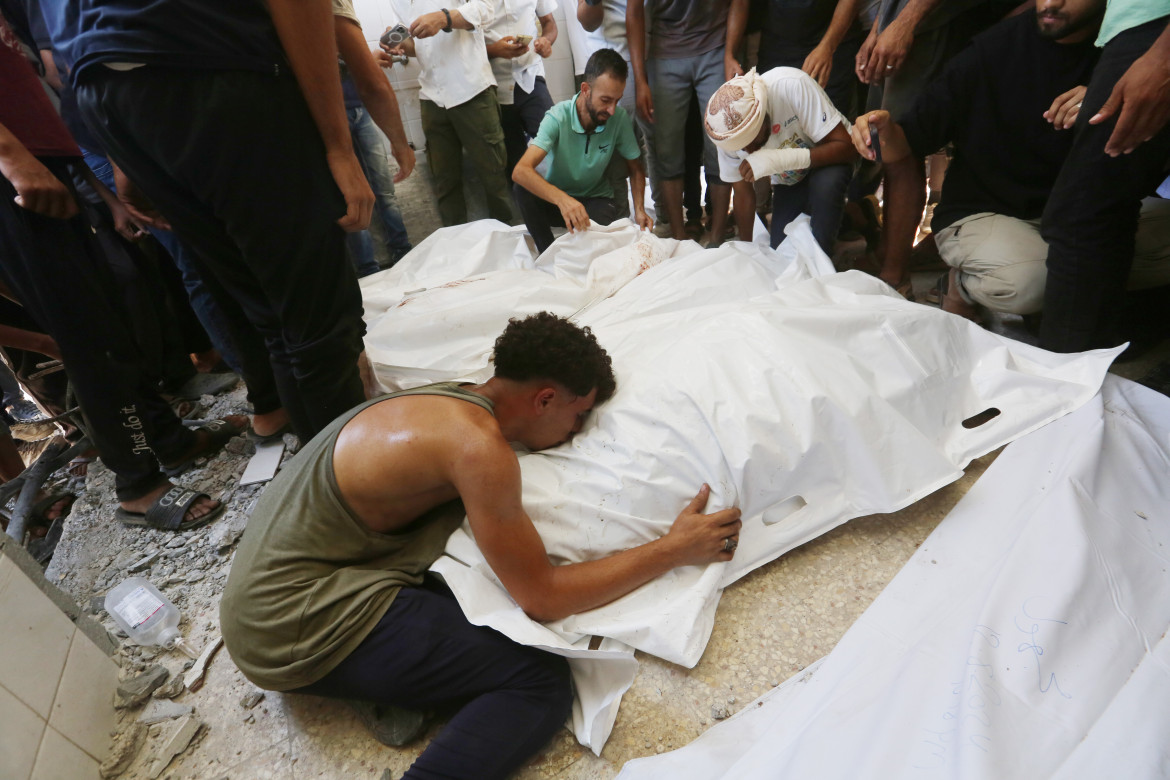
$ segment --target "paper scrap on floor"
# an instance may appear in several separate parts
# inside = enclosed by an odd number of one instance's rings
[[[809,777],[827,778],[1154,778],[1170,774],[1170,639],[1170,480],[1170,398],[1111,375],[1099,395],[1075,413],[1009,445],[827,657],[677,752],[628,762],[619,780]]]
[[[970,460],[1076,409],[1095,394],[1116,350],[1060,356],[996,336],[958,317],[905,301],[882,282],[858,272],[835,273],[801,218],[778,249],[738,241],[705,251],[693,242],[663,241],[624,222],[563,237],[535,260],[525,245],[523,230],[488,221],[437,231],[391,270],[362,280],[367,322],[367,353],[387,390],[452,379],[483,381],[490,375],[489,350],[509,319],[547,310],[592,328],[613,359],[618,391],[566,446],[521,457],[524,504],[555,563],[597,558],[660,537],[704,481],[712,486],[709,511],[738,504],[745,520],[734,562],[676,569],[607,606],[544,625],[529,620],[499,585],[465,527],[451,538],[446,556],[435,564],[472,622],[493,627],[518,641],[571,656],[578,693],[573,726],[580,741],[599,753],[636,669],[631,647],[689,667],[699,660],[710,634],[722,588],[764,563],[854,517],[900,509],[957,478]],[[962,422],[993,408],[999,414],[976,428]],[[588,649],[592,637],[604,638],[598,650]]]

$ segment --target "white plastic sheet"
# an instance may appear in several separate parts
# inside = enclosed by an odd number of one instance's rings
[[[721,588],[756,567],[856,516],[896,510],[957,478],[968,461],[1076,408],[1095,393],[1114,352],[1058,356],[998,337],[958,318],[903,301],[881,282],[859,273],[835,274],[801,219],[777,252],[757,244],[735,243],[704,251],[692,242],[661,241],[624,223],[561,238],[535,262],[519,250],[517,230],[482,224],[440,231],[394,269],[364,284],[370,332],[366,345],[383,384],[394,389],[442,379],[483,380],[492,343],[509,318],[547,309],[592,327],[613,358],[619,389],[569,445],[521,458],[525,505],[555,562],[597,558],[661,536],[704,481],[712,485],[711,510],[737,504],[745,517],[739,550],[732,563],[677,569],[607,606],[543,626],[526,619],[494,578],[466,528],[452,536],[447,557],[436,563],[472,622],[492,626],[521,642],[599,660],[577,678],[583,701],[608,701],[606,708],[580,707],[574,719],[578,739],[599,752],[633,672],[585,649],[593,635],[693,667],[708,641]],[[992,407],[1000,414],[981,427],[965,429],[961,422]],[[498,252],[498,271],[483,255]]]
[[[1149,778],[1170,776],[1170,597],[1170,399],[1128,381],[1109,376],[1100,395],[1074,413],[1010,445],[825,659],[677,752],[627,763],[620,780],[807,777],[828,778]]]

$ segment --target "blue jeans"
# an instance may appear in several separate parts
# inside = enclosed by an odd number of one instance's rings
[[[360,165],[375,195],[375,212],[385,230],[392,259],[391,265],[412,249],[396,199],[393,180],[382,135],[365,108],[349,108],[347,113],[354,150]],[[380,268],[374,258],[374,246],[369,231],[361,231],[357,233],[348,233],[346,237],[348,251],[359,277],[377,272]]]
[[[825,253],[831,256],[842,218],[846,191],[853,174],[853,165],[843,164],[810,169],[805,178],[793,185],[773,185],[773,207],[771,227],[771,247],[776,248],[784,238],[784,228],[801,213],[808,213],[811,219],[810,226],[817,243]]]

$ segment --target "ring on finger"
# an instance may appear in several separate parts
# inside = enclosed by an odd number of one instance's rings
[[[738,537],[724,537],[722,550],[725,552],[734,552],[738,545]]]

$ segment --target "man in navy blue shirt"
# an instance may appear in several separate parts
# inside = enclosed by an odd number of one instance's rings
[[[369,223],[374,198],[354,153],[342,101],[332,11],[327,0],[307,4],[281,0],[159,0],[145,5],[130,0],[61,0],[43,7],[53,42],[67,64],[83,115],[117,164],[157,211],[156,215],[126,187],[119,195],[137,204],[140,215],[168,222],[194,252],[202,272],[218,281],[217,292],[232,296],[267,342],[281,400],[296,433],[305,441],[344,411],[365,400],[357,365],[364,333],[360,292],[344,251],[344,232],[364,229]]]

